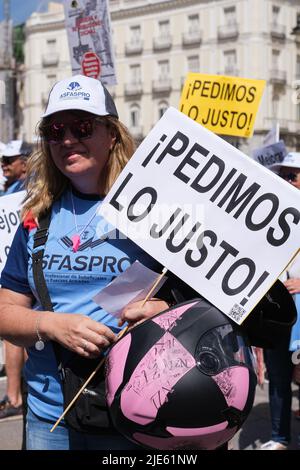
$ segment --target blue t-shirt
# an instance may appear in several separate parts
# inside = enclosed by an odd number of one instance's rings
[[[54,311],[66,313],[77,313],[84,314],[108,326],[115,332],[119,332],[118,320],[102,309],[92,299],[100,290],[131,265],[137,259],[151,269],[158,270],[159,266],[156,261],[144,252],[135,244],[117,232],[99,215],[94,216],[96,210],[101,204],[101,199],[97,196],[88,196],[73,191],[76,220],[73,213],[70,192],[66,191],[59,200],[53,204],[48,238],[43,259],[43,270]],[[57,364],[51,342],[46,342],[44,350],[38,351],[33,347],[28,348],[28,359],[25,365],[25,377],[29,388],[28,404],[32,411],[39,416],[55,422],[63,411],[63,401],[60,380],[57,370]],[[32,293],[35,299],[34,309],[42,310],[33,281],[32,266],[33,236],[36,229],[29,232],[21,225],[17,231],[1,276],[2,287],[24,294]],[[77,252],[73,252],[71,237],[85,229],[81,236],[81,242]],[[110,232],[109,238],[104,237]]]
[[[23,180],[17,180],[9,186],[7,190],[5,191],[4,195],[12,194],[23,190],[25,189],[25,181]]]

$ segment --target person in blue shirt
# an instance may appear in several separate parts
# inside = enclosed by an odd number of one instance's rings
[[[25,353],[24,348],[14,345],[7,341],[4,341],[5,361],[5,369],[7,380],[6,392],[0,403],[0,422],[15,416],[25,413],[26,408],[22,408],[22,394],[21,390],[22,386],[22,370],[25,359]],[[21,140],[12,140],[3,148],[1,162],[1,167],[3,175],[6,179],[3,192],[0,195],[7,195],[21,191],[25,189],[26,165],[28,157],[32,151],[32,147],[27,143]],[[23,441],[22,448],[25,448],[25,440],[23,435]]]
[[[195,291],[171,274],[162,288],[145,302],[136,302],[124,308],[120,320],[92,301],[96,294],[137,260],[154,271],[162,272],[158,262],[106,222],[98,211],[104,198],[134,152],[134,142],[129,132],[119,119],[113,99],[100,81],[79,74],[56,83],[50,93],[46,110],[39,125],[39,142],[37,151],[30,156],[27,163],[26,195],[22,213],[22,222],[15,235],[0,281],[0,336],[20,346],[26,347],[28,358],[25,365],[25,376],[28,387],[27,450],[116,450],[137,449],[136,445],[123,437],[111,424],[107,406],[104,401],[98,412],[101,419],[101,428],[97,434],[81,432],[67,424],[68,417],[49,433],[64,410],[62,383],[53,346],[56,342],[62,351],[62,360],[64,364],[75,358],[77,363],[90,359],[100,358],[110,345],[114,344],[124,322],[130,325],[164,311],[172,304],[199,297]],[[33,259],[40,250],[34,243],[34,236],[45,213],[51,213],[42,262],[43,273],[53,308],[44,309],[33,275]],[[260,307],[256,313],[260,325],[252,324],[252,333],[264,324]],[[275,308],[279,305],[270,298],[267,302]],[[283,322],[279,324],[281,334]]]
[[[61,345],[66,359],[75,354],[84,358],[96,358],[115,341],[120,328],[118,320],[100,307],[92,300],[96,293],[129,267],[137,259],[151,269],[158,269],[156,261],[129,240],[122,237],[105,238],[105,234],[112,230],[98,213],[104,197],[134,151],[134,142],[128,131],[120,121],[112,98],[100,81],[79,75],[57,82],[50,93],[48,104],[39,126],[40,141],[38,150],[29,157],[27,164],[27,191],[23,211],[23,223],[18,229],[11,247],[1,278],[0,305],[0,335],[15,344],[26,347],[28,356],[25,366],[25,376],[28,386],[27,449],[53,450],[74,449],[127,449],[136,447],[109,425],[105,426],[101,436],[76,432],[63,422],[52,433],[48,432],[63,412],[63,398],[57,364],[52,345],[53,340]],[[43,270],[54,311],[43,311],[34,283],[32,269],[33,238],[40,217],[46,210],[52,210],[49,231],[43,259]],[[143,307],[140,302],[123,311],[122,321],[146,318],[168,308],[168,302],[161,299],[149,299]]]
[[[28,157],[32,151],[32,147],[27,143],[21,140],[12,140],[7,144],[2,153],[1,164],[3,175],[6,179],[4,191],[5,195],[14,193],[20,191],[24,189],[24,185],[26,174],[26,163]]]

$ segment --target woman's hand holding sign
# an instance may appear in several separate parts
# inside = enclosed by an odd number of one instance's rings
[[[133,304],[128,305],[123,309],[118,325],[121,326],[127,321],[131,327],[137,322],[148,319],[161,312],[169,307],[167,302],[161,300],[156,298],[151,298],[146,302],[142,301],[131,303]]]

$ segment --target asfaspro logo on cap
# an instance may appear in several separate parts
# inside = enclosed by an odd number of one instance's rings
[[[83,99],[89,102],[90,98],[90,94],[91,93],[82,91],[82,87],[79,83],[74,81],[75,82],[70,82],[66,89],[69,90],[65,92],[60,95],[59,99],[65,100],[72,99]]]
[[[71,82],[67,88],[67,89],[72,91],[76,90],[77,91],[81,89],[82,88],[78,82]]]

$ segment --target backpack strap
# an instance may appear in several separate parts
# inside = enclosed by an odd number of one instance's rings
[[[44,276],[42,265],[46,242],[47,242],[49,231],[48,231],[50,223],[51,213],[51,209],[43,215],[39,221],[39,226],[34,236],[34,240],[33,249],[40,247],[43,247],[37,251],[33,251],[32,257],[32,261],[33,277],[36,289],[42,306],[44,310],[53,311],[53,307],[48,290]]]
[[[37,252],[33,251],[32,258],[32,266],[34,283],[42,306],[44,310],[54,311],[45,279],[42,265],[45,248],[49,233],[49,228],[51,216],[51,208],[43,214],[39,220],[39,226],[33,238],[34,242],[33,249],[41,247]],[[51,341],[54,351],[59,371],[61,374],[62,366],[61,362],[62,356],[61,351],[61,347],[56,341]]]

